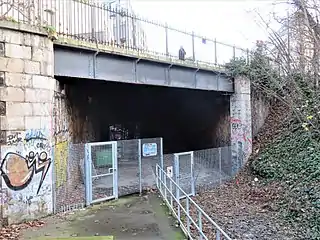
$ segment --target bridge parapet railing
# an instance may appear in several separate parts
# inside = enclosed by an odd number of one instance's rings
[[[214,222],[210,216],[202,210],[200,206],[194,201],[188,195],[158,164],[156,167],[156,183],[162,197],[171,212],[177,220],[181,228],[187,236],[191,239],[210,240],[208,239],[225,240],[231,240],[227,233],[220,228],[216,222]],[[182,195],[186,197],[182,199],[176,197],[177,195],[180,196]]]
[[[211,39],[194,33],[173,28],[167,24],[146,19],[135,14],[131,7],[126,8],[122,8],[114,1],[108,4],[85,0],[6,0],[0,4],[0,19],[9,21],[25,23],[45,27],[47,31],[53,34],[57,34],[60,40],[71,39],[78,41],[98,44],[110,47],[111,50],[121,49],[125,52],[140,56],[156,57],[160,59],[165,59],[170,62],[175,61],[188,64],[207,65],[216,68],[220,68],[227,62],[234,58],[243,57],[249,61],[249,50],[220,42],[215,39]],[[186,52],[186,57],[184,61],[180,61],[178,57],[179,46],[183,46]]]

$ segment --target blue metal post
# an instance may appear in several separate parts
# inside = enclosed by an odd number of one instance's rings
[[[174,157],[174,169],[175,177],[175,181],[177,185],[178,186],[179,186],[179,159],[178,155],[175,154]],[[176,197],[179,202],[180,199],[180,191],[178,187],[177,186],[176,189]]]
[[[117,142],[115,141],[116,142],[112,142],[112,146],[113,162],[113,167],[115,170],[114,172],[113,170],[113,175],[114,187],[113,191],[115,199],[119,198],[118,197],[118,169],[117,152]]]
[[[89,143],[88,143],[86,144],[85,145],[85,159],[84,163],[85,181],[86,205],[88,206],[91,204],[92,200],[92,178],[91,159],[91,147]]]
[[[163,151],[163,138],[160,138],[160,164],[162,170],[164,167]]]
[[[187,196],[186,201],[186,205],[187,219],[187,230],[189,234],[190,232],[190,216],[191,218],[190,214],[190,210],[189,208],[190,208],[189,206],[190,202],[189,204],[189,199]]]
[[[142,164],[141,149],[141,139],[139,139],[138,142],[138,153],[139,169],[139,193],[142,194]]]
[[[199,239],[202,240],[203,238],[202,223],[202,215],[201,211],[198,211],[198,222],[200,235]]]
[[[191,193],[194,197],[195,193],[195,182],[194,171],[193,167],[194,169],[194,153],[192,150],[191,157],[191,185],[192,183],[191,187],[191,191],[192,191]]]

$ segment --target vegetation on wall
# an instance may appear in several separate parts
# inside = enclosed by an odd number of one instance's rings
[[[298,228],[306,239],[320,239],[320,136],[319,132],[320,122],[320,99],[319,88],[314,80],[314,72],[310,71],[302,72],[283,62],[273,62],[267,57],[268,53],[265,44],[258,42],[257,47],[252,56],[251,62],[247,63],[245,59],[234,59],[226,66],[232,76],[243,75],[251,79],[252,91],[257,91],[265,96],[270,100],[273,107],[282,106],[285,111],[275,121],[279,122],[280,129],[269,129],[273,126],[266,126],[258,137],[258,141],[263,141],[263,148],[249,162],[249,168],[252,173],[269,182],[279,182],[285,191],[277,199],[276,203],[284,218]],[[267,133],[271,131],[279,134]]]

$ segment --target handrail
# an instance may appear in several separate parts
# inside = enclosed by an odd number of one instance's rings
[[[185,213],[188,218],[187,221],[187,228],[181,226],[187,235],[193,240],[190,230],[190,221],[195,226],[199,233],[201,238],[203,237],[207,240],[208,239],[202,231],[202,217],[205,217],[207,221],[213,225],[216,229],[216,239],[219,240],[221,239],[220,234],[227,240],[233,240],[227,234],[226,232],[221,229],[217,223],[213,221],[209,215],[203,211],[203,210],[195,201],[191,199],[185,191],[158,165],[156,165],[156,180],[157,186],[160,192],[167,204],[175,214],[181,225],[182,221],[180,218],[180,208]],[[185,210],[181,203],[179,199],[175,197],[173,192],[172,184],[174,184],[174,187],[186,197],[186,206],[187,210]],[[194,205],[197,210],[199,218],[199,227],[197,224],[192,218],[189,214],[189,208],[190,204]],[[173,199],[178,205],[178,214],[175,213],[172,205]],[[167,190],[171,197],[170,204],[167,198]],[[170,182],[170,187],[167,186],[166,178],[168,178]],[[163,194],[162,185],[165,189],[165,192]],[[162,176],[165,176],[164,181],[162,180]]]

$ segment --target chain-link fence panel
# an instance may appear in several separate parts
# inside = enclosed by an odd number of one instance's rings
[[[161,163],[163,158],[163,151],[162,138],[149,138],[145,139],[140,139],[141,144],[140,148],[141,152],[141,184],[142,190],[147,190],[147,188],[156,188],[156,166],[158,163],[161,167]]]
[[[116,169],[116,163],[113,157],[113,144],[110,142],[106,142],[104,143],[94,143],[90,144],[91,160],[92,193],[92,201],[100,201],[104,199],[108,199],[113,198],[116,194],[115,188],[116,188],[114,176]]]
[[[140,167],[139,160],[140,162],[139,149],[139,139],[134,139],[132,140],[125,140],[117,141],[117,145],[118,169],[118,191],[119,197],[135,193],[139,193],[140,189]]]
[[[174,170],[174,154],[164,154],[163,159],[163,168],[166,172],[167,167],[172,167]]]
[[[54,174],[55,198],[54,210],[56,213],[59,212],[71,211],[71,210],[83,208],[85,205],[85,196],[84,173],[84,166],[85,148],[84,144],[73,144],[66,141],[55,144],[54,150]]]
[[[196,188],[197,192],[207,191],[221,184],[226,180],[230,179],[231,175],[231,147],[222,147],[220,148],[214,148],[194,151],[194,176]]]
[[[188,195],[193,195],[195,194],[194,187],[195,182],[194,179],[194,173],[193,156],[193,152],[188,152],[186,153],[179,153],[175,155],[175,168],[176,182],[183,191]],[[181,192],[178,197],[185,197],[183,193]]]
[[[233,177],[232,166],[232,148],[231,146],[227,146],[225,147],[221,147],[221,168],[222,172],[226,177],[225,181],[226,180],[231,179],[229,178]]]

